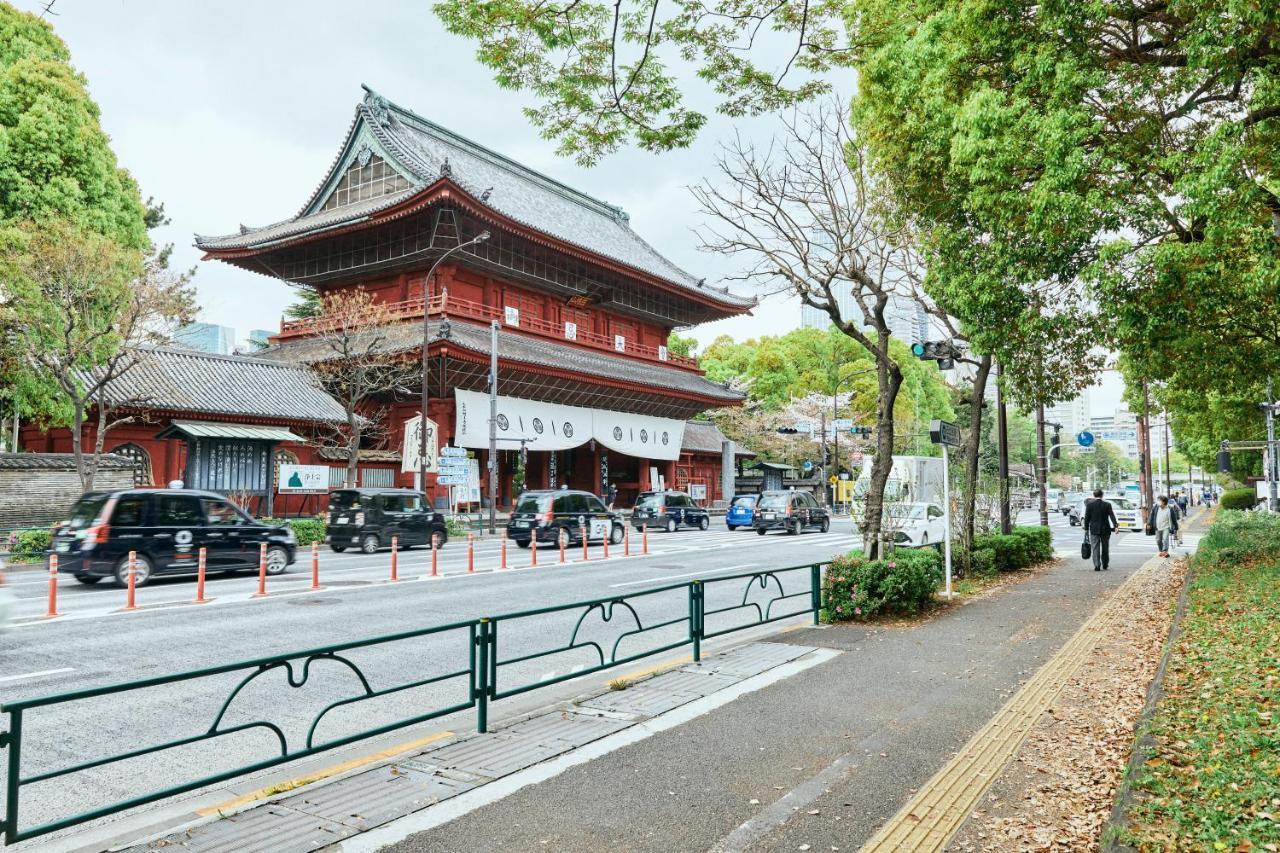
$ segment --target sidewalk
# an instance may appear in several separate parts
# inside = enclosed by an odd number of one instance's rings
[[[899,627],[832,626],[791,631],[616,692],[604,692],[529,718],[503,721],[494,733],[436,746],[422,755],[280,797],[236,815],[171,835],[133,850],[342,850],[450,851],[459,850],[854,850],[867,841],[1049,661],[1077,660],[1088,648],[1077,639],[1090,617],[1151,555],[1117,552],[1110,573],[1097,573],[1071,559],[919,625]]]

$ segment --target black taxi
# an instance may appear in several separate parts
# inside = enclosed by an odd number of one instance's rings
[[[141,489],[84,493],[66,519],[54,529],[50,550],[57,555],[60,571],[72,573],[79,582],[92,585],[109,576],[119,585],[127,585],[130,552],[136,552],[135,585],[142,586],[158,575],[196,573],[200,548],[206,549],[206,571],[218,572],[257,568],[262,544],[266,544],[266,573],[281,574],[295,561],[296,540],[291,528],[261,524],[220,494],[195,490]]]
[[[585,535],[587,541],[602,541],[606,539],[612,544],[621,544],[625,531],[619,515],[609,510],[597,495],[583,491],[562,489],[552,490],[526,491],[519,496],[507,527],[507,537],[524,549],[532,543],[556,543],[564,534],[567,543],[580,543]]]
[[[806,491],[794,490],[769,490],[762,492],[754,510],[753,526],[758,535],[764,535],[770,530],[779,529],[796,536],[807,529],[816,529],[823,533],[829,532],[831,520],[828,510],[820,505],[813,495]]]
[[[417,545],[442,546],[448,541],[448,530],[444,515],[430,509],[423,493],[412,489],[394,488],[335,489],[329,498],[326,537],[332,551],[341,553],[349,547],[359,548],[364,554],[391,547],[393,536],[400,548],[410,548]]]

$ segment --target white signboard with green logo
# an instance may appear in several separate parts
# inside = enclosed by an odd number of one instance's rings
[[[329,467],[324,465],[280,464],[278,473],[277,491],[282,494],[302,494],[327,493],[329,483]]]

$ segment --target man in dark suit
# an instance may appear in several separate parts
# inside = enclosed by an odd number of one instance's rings
[[[1118,524],[1112,505],[1103,499],[1102,489],[1096,489],[1093,494],[1093,499],[1087,502],[1082,524],[1089,538],[1095,571],[1107,570],[1109,566],[1109,540],[1112,532],[1118,529]]]

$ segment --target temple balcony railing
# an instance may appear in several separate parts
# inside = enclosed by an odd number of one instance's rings
[[[525,334],[620,355],[625,355],[695,371],[700,369],[697,359],[669,353],[665,347],[646,346],[626,338],[603,335],[519,312],[512,314],[509,310],[451,296],[447,292],[430,297],[427,310],[430,317],[449,318],[478,321],[486,325],[492,321],[499,321],[505,331]],[[316,335],[335,328],[336,322],[322,314],[316,317],[282,321],[280,332],[272,340],[283,340]],[[421,298],[378,304],[378,310],[390,323],[422,317],[423,305]]]

